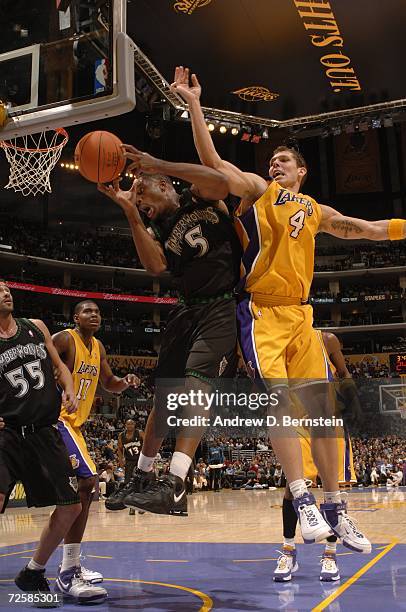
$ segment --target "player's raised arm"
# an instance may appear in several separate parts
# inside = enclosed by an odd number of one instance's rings
[[[131,145],[123,145],[126,157],[132,161],[127,170],[150,174],[161,174],[179,178],[194,185],[203,199],[212,200],[221,200],[229,194],[227,178],[223,173],[208,167],[195,164],[171,162],[153,157],[147,153],[138,150]]]
[[[130,190],[126,191],[120,189],[119,185],[119,181],[114,181],[112,185],[98,184],[98,190],[119,205],[125,213],[131,229],[133,240],[139,258],[146,271],[152,275],[158,275],[163,273],[167,268],[167,262],[160,244],[147,229],[144,224],[141,217],[136,204],[136,198],[137,180],[135,180]]]
[[[322,217],[318,231],[328,233],[342,239],[366,239],[374,241],[395,240],[403,240],[406,236],[406,221],[402,219],[381,220],[377,221],[370,221],[346,216],[326,205],[321,205]]]
[[[63,390],[63,396],[62,401],[69,413],[76,411],[78,406],[78,400],[75,394],[73,381],[71,373],[68,368],[61,359],[53,343],[49,330],[42,320],[32,319],[32,322],[41,330],[44,335],[46,348],[54,366],[58,374],[58,382],[61,386]]]
[[[263,178],[255,174],[244,172],[229,162],[224,160],[218,155],[207,127],[200,103],[201,87],[195,74],[191,74],[191,84],[189,84],[189,68],[176,67],[174,81],[171,87],[173,91],[179,94],[188,104],[191,120],[195,145],[202,163],[223,173],[228,177],[229,192],[236,196],[254,201],[260,197],[267,188],[268,184]]]

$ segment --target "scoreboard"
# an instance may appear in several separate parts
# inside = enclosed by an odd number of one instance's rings
[[[399,375],[406,375],[406,353],[402,353],[400,354],[390,354],[390,371],[395,372]]]

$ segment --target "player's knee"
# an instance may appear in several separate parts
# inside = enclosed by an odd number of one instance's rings
[[[82,478],[78,479],[78,486],[79,494],[85,496],[90,497],[94,489],[96,482],[96,476],[92,476],[88,478]]]
[[[5,494],[1,493],[0,494],[0,512],[2,511],[5,500]]]
[[[82,505],[79,501],[78,503],[57,506],[51,518],[51,519],[56,520],[64,525],[68,528],[79,515],[82,509]]]

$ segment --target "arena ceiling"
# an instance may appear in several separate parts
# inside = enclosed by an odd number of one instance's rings
[[[375,114],[380,117],[386,112],[396,115],[395,110],[406,106],[406,81],[404,39],[404,24],[406,20],[406,4],[399,0],[270,0],[129,0],[127,31],[151,63],[167,82],[171,82],[175,65],[189,66],[199,77],[203,87],[202,103],[206,106],[293,124],[297,121],[306,123],[302,118],[330,112],[332,118],[356,114],[353,109],[373,104]],[[387,103],[404,100],[395,104]]]

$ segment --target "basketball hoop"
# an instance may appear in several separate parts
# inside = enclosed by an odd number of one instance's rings
[[[10,165],[9,182],[4,188],[8,189],[12,188],[16,192],[20,191],[24,196],[42,194],[46,192],[51,192],[50,173],[57,163],[61,155],[62,150],[68,141],[68,133],[62,128],[57,128],[34,134],[17,137],[10,140],[0,140],[0,146],[4,151]]]

